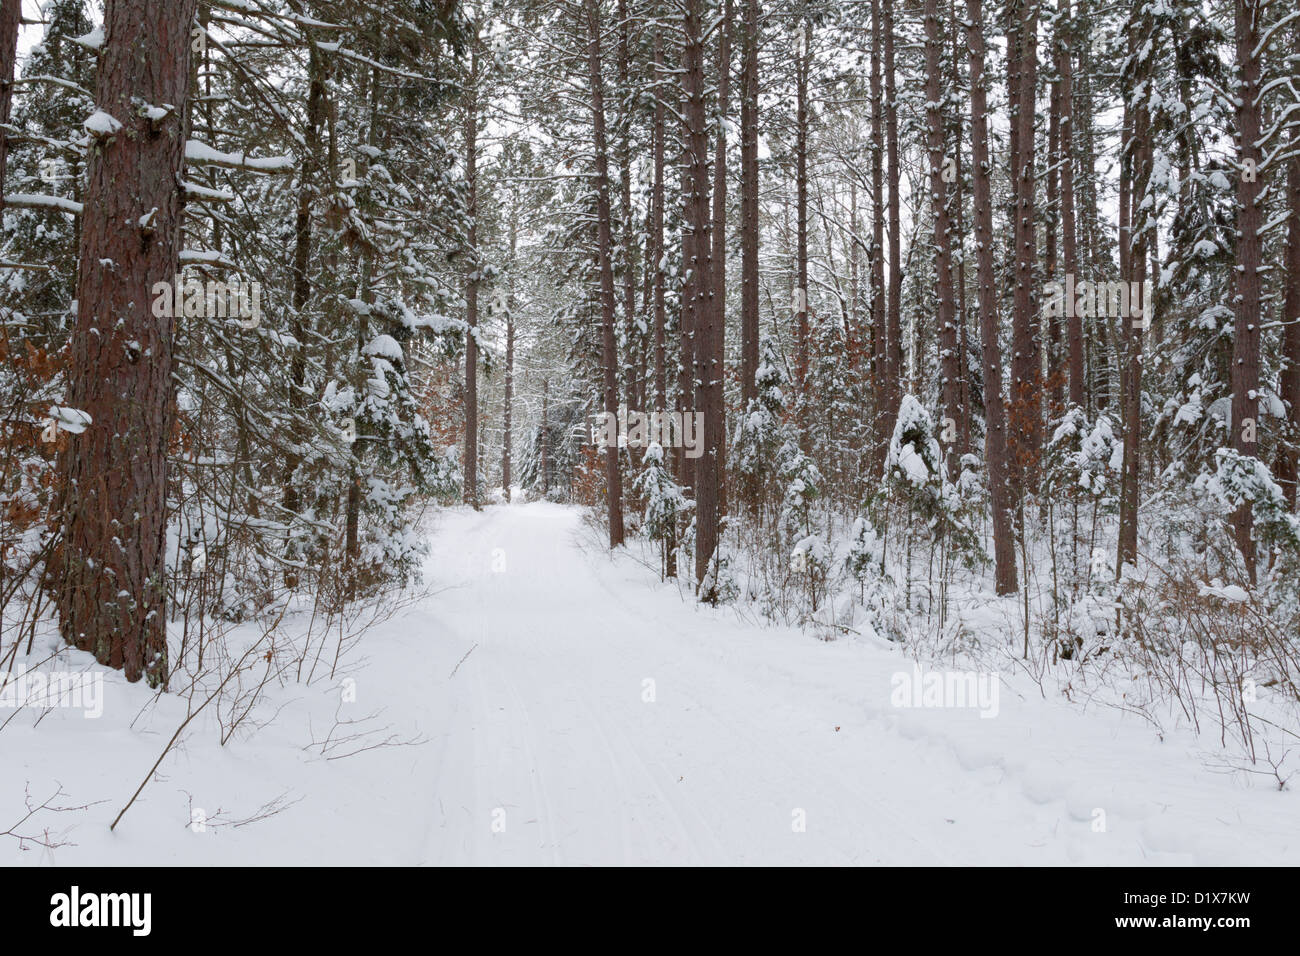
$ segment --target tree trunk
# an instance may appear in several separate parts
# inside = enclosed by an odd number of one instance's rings
[[[540,467],[543,497],[547,496],[550,490],[549,431],[549,380],[544,378],[542,393]]]
[[[759,0],[745,0],[744,19],[742,31],[743,59],[741,82],[741,250],[742,257],[741,348],[741,389],[742,409],[757,397],[756,375],[759,362],[759,173],[758,152],[759,40]]]
[[[1300,122],[1292,126],[1291,147],[1294,153],[1288,164],[1288,204],[1289,214],[1286,262],[1286,276],[1282,320],[1285,324],[1283,335],[1283,368],[1280,388],[1281,398],[1290,411],[1279,453],[1278,478],[1294,511],[1297,501],[1297,486],[1300,481]]]
[[[364,452],[354,442],[348,468],[347,493],[345,511],[345,563],[346,599],[350,601],[354,599],[357,582],[355,567],[361,553],[360,528],[360,514],[363,495],[359,465],[360,459]],[[366,135],[366,146],[373,149],[380,140],[378,132],[383,112],[381,100],[383,86],[380,82],[379,69],[372,66],[369,103],[370,119]],[[360,298],[368,307],[375,304],[373,285],[375,251],[373,245],[362,245],[361,262]],[[370,338],[369,321],[367,313],[357,317],[356,346],[359,356]],[[332,184],[340,182],[337,151],[331,142],[328,181]],[[364,363],[358,363],[354,385],[359,394],[363,388]],[[365,211],[364,201],[360,211]]]
[[[850,268],[849,295],[845,331],[845,348],[850,368],[856,372],[863,354],[862,345],[866,338],[862,336],[860,306],[861,264],[860,222],[856,179],[850,179],[849,186],[850,197],[848,235],[845,241],[845,252]],[[827,229],[830,234],[830,224],[828,220]]]
[[[0,0],[0,126],[8,125],[11,115],[13,82],[15,78],[18,36],[21,18],[21,0]],[[6,178],[8,135],[0,129],[0,214],[4,208],[4,187]]]
[[[715,139],[711,272],[713,279],[713,300],[710,305],[715,324],[713,332],[716,337],[711,344],[711,355],[718,381],[719,396],[715,413],[720,419],[716,445],[718,514],[723,515],[727,511],[725,474],[726,448],[726,407],[721,398],[725,365],[726,298],[727,178],[727,124],[730,96],[732,0],[723,0],[724,15],[719,26],[717,101],[717,114],[720,120]]]
[[[957,372],[960,415],[957,421],[957,435],[959,458],[972,450],[972,421],[974,413],[971,395],[970,354],[967,289],[968,260],[965,249],[966,227],[964,219],[963,171],[962,150],[963,126],[961,111],[956,107],[949,117],[956,173],[952,200],[954,233],[953,246],[953,275],[956,299],[955,311],[958,334]],[[961,52],[962,38],[956,0],[949,0],[948,9],[951,37],[951,49],[950,72],[946,74],[945,82],[954,90],[961,89]]]
[[[1240,84],[1236,92],[1236,116],[1242,174],[1237,177],[1237,233],[1236,306],[1231,373],[1233,448],[1241,455],[1258,457],[1257,437],[1260,358],[1261,279],[1262,241],[1260,236],[1261,212],[1258,202],[1262,187],[1259,168],[1263,158],[1259,143],[1261,128],[1259,97],[1261,67],[1259,55],[1260,11],[1258,0],[1234,0],[1234,28]],[[1254,584],[1256,568],[1251,509],[1246,503],[1233,515],[1236,543],[1244,558],[1250,579]]]
[[[1099,210],[1094,95],[1091,43],[1085,41],[1078,44],[1079,98],[1083,108],[1072,112],[1079,118],[1079,179],[1078,200],[1079,214],[1078,231],[1082,251],[1078,265],[1086,272],[1097,271],[1100,259]],[[1079,322],[1084,402],[1084,407],[1099,410],[1106,407],[1110,394],[1106,366],[1099,348],[1104,336],[1106,323],[1094,320],[1087,329]],[[1077,15],[1079,26],[1075,32],[1081,37],[1086,37],[1093,22],[1090,0],[1078,0]]]
[[[78,286],[78,311],[70,345],[69,406],[89,414],[92,424],[69,441],[61,461],[66,480],[59,607],[62,636],[109,667],[124,669],[127,681],[163,686],[166,676],[165,589],[167,453],[175,416],[172,375],[175,318],[154,316],[155,283],[173,283],[182,242],[182,175],[187,134],[183,117],[189,82],[190,35],[198,0],[108,0],[105,12],[105,40],[98,67],[96,104],[122,126],[113,135],[96,136],[89,151]],[[157,120],[141,115],[140,103],[172,106]]]
[[[624,388],[629,409],[644,410],[639,397],[640,382],[636,365],[636,345],[641,339],[636,322],[636,243],[634,237],[634,210],[632,197],[631,150],[632,113],[630,69],[630,24],[627,0],[618,0],[617,8],[618,24],[617,62],[619,82],[619,98],[625,106],[620,115],[618,153],[620,173],[620,197],[622,216],[622,235],[619,245],[619,255],[622,272],[623,311],[627,346]]]
[[[509,282],[511,289],[506,305],[506,351],[504,375],[503,444],[502,453],[502,481],[504,496],[507,503],[511,502],[512,430],[515,332],[514,313],[516,302],[513,293],[517,246],[517,216],[512,209],[509,229],[510,243],[510,267]]]
[[[891,438],[901,401],[903,338],[901,316],[902,273],[901,258],[900,171],[895,59],[895,42],[893,6],[889,0],[883,0],[886,107],[887,177],[889,188],[888,213],[888,229],[889,241],[886,368],[885,375],[888,395],[878,455],[878,470],[882,470],[888,443]]]
[[[320,52],[313,43],[308,56],[308,95],[304,158],[298,184],[294,239],[292,307],[289,318],[290,333],[298,343],[307,340],[307,306],[311,298],[310,266],[312,250],[311,204],[317,194],[320,163],[321,131],[325,118],[327,71]],[[289,372],[291,385],[288,391],[291,427],[296,430],[301,417],[306,381],[306,361],[304,349],[293,349]],[[282,476],[284,510],[290,522],[301,511],[301,495],[296,471],[302,462],[302,455],[292,449],[286,456]],[[298,571],[290,564],[284,573],[286,587],[295,588],[299,584]],[[294,434],[291,448],[308,440],[307,436]],[[288,557],[292,559],[299,556],[291,552]]]
[[[998,343],[998,315],[992,227],[992,209],[987,121],[987,97],[984,85],[985,44],[982,25],[980,0],[967,0],[967,26],[971,99],[971,126],[973,181],[973,202],[984,399],[986,418],[986,452],[994,539],[996,592],[1000,595],[1013,594],[1018,588],[1008,472],[1006,422],[1002,393],[1001,355]]]
[[[929,173],[938,296],[938,338],[940,350],[941,400],[944,417],[949,420],[954,431],[963,413],[960,400],[961,380],[952,270],[952,233],[949,219],[947,183],[944,174],[945,159],[944,155],[945,135],[942,106],[941,41],[937,0],[924,0],[924,10]],[[958,455],[944,454],[949,480],[956,480],[961,448]],[[944,422],[944,432],[948,432],[948,422]]]
[[[1146,99],[1136,93],[1146,88],[1150,65],[1143,52],[1150,41],[1151,29],[1144,29],[1148,19],[1142,14],[1134,14],[1137,22],[1129,21],[1130,63],[1122,86],[1125,103],[1122,144],[1120,206],[1120,259],[1122,280],[1128,283],[1140,283],[1147,279],[1150,262],[1150,238],[1157,226],[1146,204],[1151,176],[1151,124]],[[1123,337],[1125,366],[1122,370],[1122,388],[1125,429],[1120,496],[1120,522],[1117,557],[1117,576],[1125,564],[1135,564],[1137,559],[1139,480],[1140,474],[1142,357],[1144,330],[1150,314],[1135,319],[1131,314],[1120,316]],[[1144,307],[1150,308],[1149,297],[1144,297]]]
[[[477,378],[478,350],[477,339],[479,278],[478,231],[477,148],[478,131],[477,62],[478,56],[476,38],[471,39],[470,68],[466,92],[464,128],[466,157],[467,211],[468,226],[467,237],[466,321],[467,325],[465,360],[465,426],[463,460],[463,501],[478,511],[480,505],[477,492],[478,468],[478,401]]]
[[[614,330],[615,294],[611,258],[612,238],[610,197],[600,43],[599,0],[586,0],[589,74],[595,157],[597,213],[597,249],[599,262],[602,327],[602,355],[605,413],[617,415],[618,397],[616,375],[617,354]],[[617,442],[605,449],[606,481],[610,548],[621,546],[624,541],[621,474]]]
[[[720,468],[719,460],[722,387],[722,368],[718,347],[721,341],[720,318],[712,302],[714,289],[711,259],[707,114],[705,100],[703,26],[701,0],[686,0],[683,19],[684,45],[682,64],[684,139],[687,186],[685,225],[688,242],[687,259],[694,278],[689,309],[695,334],[695,377],[698,406],[704,420],[703,453],[696,463],[696,539],[695,572],[697,585],[704,581],[717,544]],[[709,600],[714,596],[701,592],[701,599]]]
[[[1059,0],[1061,24],[1058,45],[1058,73],[1060,77],[1059,107],[1061,112],[1060,129],[1061,222],[1063,274],[1075,275],[1078,265],[1076,234],[1073,149],[1072,142],[1073,118],[1072,43],[1074,35],[1069,0]],[[1072,309],[1067,321],[1069,405],[1083,407],[1085,403],[1084,378],[1084,355],[1082,318]]]
[[[808,404],[806,393],[806,380],[809,367],[808,266],[808,184],[807,163],[809,118],[807,104],[812,32],[811,22],[804,18],[802,47],[796,54],[796,284],[794,299],[796,360],[795,376],[798,405],[801,417]],[[807,428],[800,428],[801,444],[807,439]]]
[[[1061,131],[1060,114],[1060,82],[1058,77],[1050,83],[1049,96],[1048,135],[1046,171],[1046,202],[1047,208],[1044,235],[1044,253],[1045,261],[1044,278],[1046,282],[1062,281],[1059,268],[1057,233],[1060,189],[1059,156]],[[1046,351],[1047,380],[1045,384],[1050,397],[1047,420],[1052,421],[1063,412],[1065,379],[1061,372],[1061,354],[1062,332],[1060,316],[1053,314],[1048,317]]]
[[[655,411],[666,411],[667,403],[665,286],[664,257],[666,252],[664,234],[665,192],[664,178],[665,166],[665,113],[662,84],[664,80],[663,43],[661,31],[657,27],[654,40],[655,105],[654,109],[653,148],[652,220],[650,242],[653,260],[653,294],[655,349]]]
[[[1117,356],[1120,374],[1121,412],[1125,426],[1123,430],[1124,460],[1121,466],[1121,484],[1119,500],[1119,526],[1117,544],[1116,575],[1118,579],[1125,564],[1136,563],[1136,515],[1129,512],[1129,490],[1130,458],[1129,437],[1135,430],[1131,420],[1130,395],[1136,396],[1130,386],[1131,364],[1125,360],[1133,353],[1132,330],[1128,316],[1120,316],[1120,324],[1123,354]],[[1133,240],[1134,173],[1136,144],[1133,132],[1132,88],[1126,85],[1121,93],[1124,99],[1120,139],[1121,159],[1118,189],[1118,254],[1121,280],[1129,281],[1133,272],[1132,259],[1135,247]],[[1097,322],[1102,325],[1107,319],[1099,317]],[[1132,38],[1133,45],[1141,41]]]
[[[1009,442],[1016,488],[1023,492],[1038,464],[1042,432],[1042,359],[1038,317],[1034,309],[1034,269],[1036,261],[1035,216],[1035,156],[1034,129],[1037,52],[1037,0],[1017,0],[1012,12],[1016,48],[1014,82],[1010,93],[1014,102],[1012,122],[1015,133],[1015,152],[1011,169],[1015,194],[1014,247],[1015,278],[1012,323],[1011,392]],[[1022,3],[1023,13],[1016,9]]]
[[[665,294],[666,276],[664,268],[666,249],[664,230],[665,202],[665,111],[663,86],[665,79],[662,31],[656,26],[654,41],[655,102],[652,137],[653,143],[653,179],[651,209],[651,232],[649,243],[652,251],[654,327],[655,404],[654,410],[661,413],[667,410],[668,397]],[[677,528],[672,527],[664,540],[664,572],[666,577],[677,578]]]
[[[871,109],[871,183],[873,226],[871,254],[871,360],[870,379],[873,398],[872,435],[874,446],[872,450],[873,472],[883,470],[884,452],[889,437],[885,429],[886,411],[890,406],[890,395],[884,264],[884,228],[886,213],[884,198],[884,109],[881,72],[881,0],[872,0],[871,15],[871,70],[870,87]]]

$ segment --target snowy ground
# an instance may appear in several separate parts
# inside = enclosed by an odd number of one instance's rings
[[[356,701],[340,706],[338,684],[287,685],[260,706],[276,720],[253,735],[221,747],[207,714],[195,722],[113,834],[107,830],[186,714],[183,702],[108,678],[103,718],[91,721],[75,710],[53,709],[36,725],[27,711],[0,730],[0,831],[22,818],[25,787],[38,804],[62,786],[57,804],[90,808],[37,814],[19,830],[72,842],[52,851],[0,835],[0,864],[784,864],[1294,864],[1300,861],[1300,799],[1260,778],[1211,770],[1205,756],[1215,743],[1166,733],[1163,741],[1139,719],[1106,709],[1084,710],[1005,674],[993,718],[974,709],[902,709],[891,705],[891,677],[912,667],[897,647],[860,640],[820,642],[798,632],[744,624],[733,610],[699,608],[630,557],[612,561],[585,546],[580,512],[552,504],[444,512],[434,529],[430,596],[368,634],[346,672],[355,679]],[[304,747],[329,731],[336,713],[393,744],[332,761]],[[234,827],[279,797],[288,808],[265,819]],[[202,808],[210,824],[200,833],[190,826],[192,808]]]

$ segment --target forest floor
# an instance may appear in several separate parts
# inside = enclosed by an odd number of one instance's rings
[[[1080,707],[1020,676],[1003,673],[996,708],[902,709],[891,704],[891,678],[913,667],[897,645],[855,638],[825,642],[788,628],[758,626],[732,609],[700,607],[629,554],[611,561],[592,541],[578,509],[541,503],[441,512],[433,529],[427,595],[366,634],[343,671],[355,682],[356,701],[339,705],[338,681],[276,687],[260,706],[268,722],[221,748],[214,716],[196,719],[113,834],[107,829],[186,715],[185,702],[108,678],[103,718],[53,709],[39,722],[15,718],[0,733],[0,832],[23,816],[24,788],[37,805],[61,786],[63,812],[41,811],[18,830],[29,837],[47,827],[54,850],[0,835],[1,864],[932,864],[1295,864],[1300,858],[1300,797],[1262,778],[1216,766],[1216,741],[1178,730],[1160,735],[1142,719],[1113,709]],[[202,808],[205,827],[191,827],[193,809]],[[309,746],[332,732],[338,746]]]

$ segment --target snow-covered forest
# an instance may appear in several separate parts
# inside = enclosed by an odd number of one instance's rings
[[[1300,850],[1300,3],[1290,0],[0,0],[0,863],[769,864],[1295,864]]]

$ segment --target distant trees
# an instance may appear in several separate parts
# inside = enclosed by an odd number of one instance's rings
[[[1067,409],[1082,408],[1087,422],[1108,408],[1125,443],[1113,496],[1117,568],[1138,558],[1143,481],[1178,452],[1193,400],[1205,425],[1194,442],[1199,463],[1209,463],[1208,432],[1227,442],[1229,374],[1249,376],[1249,362],[1233,365],[1220,344],[1203,354],[1219,368],[1177,378],[1174,365],[1203,348],[1183,343],[1181,330],[1205,321],[1214,286],[1230,279],[1233,312],[1239,314],[1241,275],[1208,258],[1229,199],[1210,187],[1217,163],[1199,153],[1193,112],[1228,134],[1235,120],[1199,91],[1219,80],[1212,58],[1229,50],[1221,11],[1101,9],[1083,0],[1015,0],[998,8],[996,26],[980,3],[958,11],[928,2],[905,12],[886,4],[787,3],[772,8],[723,0],[583,0],[618,47],[602,83],[618,119],[617,145],[595,150],[592,118],[549,106],[573,155],[587,156],[583,185],[565,186],[571,210],[592,218],[591,263],[601,262],[599,224],[608,218],[611,282],[624,293],[610,311],[592,291],[596,336],[574,325],[571,345],[605,412],[609,394],[680,413],[703,409],[706,423],[750,414],[758,397],[759,341],[769,329],[788,378],[785,412],[798,424],[797,441],[822,470],[822,503],[861,500],[881,474],[905,385],[935,413],[949,482],[984,494],[995,591],[1009,595],[1027,580],[1034,541],[1046,516],[1041,457]],[[723,546],[727,500],[740,500],[751,522],[764,512],[753,480],[754,433],[738,421],[742,468],[713,477],[711,451],[699,459],[669,454],[676,481],[697,506],[681,540],[694,544],[697,583]],[[1047,282],[1148,285],[1146,317],[1060,306],[1043,288]],[[1099,161],[1100,116],[1112,107],[1128,117],[1117,167]],[[606,491],[636,459],[639,446],[631,435],[625,452],[603,455]],[[720,128],[736,90],[738,162],[730,169]],[[607,216],[598,198],[600,153],[619,158]],[[524,4],[532,31],[554,29],[562,14]],[[1255,228],[1284,222],[1277,194],[1259,191],[1266,200]],[[574,63],[561,46],[536,56],[562,72]],[[1171,283],[1189,291],[1197,313],[1184,321]],[[857,451],[846,408],[866,419]],[[1123,67],[1114,75],[1096,69],[1099,49]],[[1105,221],[1107,193],[1120,196],[1120,219]],[[990,106],[1006,102],[1008,125],[991,124]],[[631,281],[637,260],[645,263],[640,302]],[[605,318],[613,314],[615,358],[608,358]],[[1006,56],[987,42],[991,28],[1006,36]],[[1278,390],[1289,388],[1285,363],[1277,362]],[[1279,451],[1280,478],[1291,460]],[[733,241],[740,263],[728,269]],[[967,279],[977,286],[968,309]]]
[[[508,0],[462,13],[457,4],[310,2],[282,7],[113,0],[100,38],[79,0],[55,0],[47,8],[44,39],[0,93],[14,130],[0,144],[5,218],[0,278],[6,285],[3,440],[11,461],[0,553],[32,594],[56,581],[65,634],[155,682],[165,680],[164,609],[197,603],[233,619],[263,613],[289,592],[311,591],[335,608],[418,575],[425,548],[414,521],[427,499],[485,505],[512,488],[599,507],[613,548],[653,526],[666,577],[690,560],[699,599],[727,600],[743,565],[753,588],[824,612],[843,529],[870,526],[881,573],[858,589],[885,600],[885,565],[932,553],[940,603],[954,574],[1027,599],[1047,551],[1078,565],[1104,551],[1107,574],[1143,567],[1160,509],[1183,507],[1227,459],[1274,503],[1258,461],[1294,508],[1300,447],[1299,120],[1289,14],[1254,0],[1103,6],[1084,0],[896,4],[800,0]],[[927,513],[905,494],[906,441],[889,457],[905,397],[912,422],[930,421],[942,452],[942,478],[926,473],[929,502],[961,535],[914,534]],[[1278,565],[1258,534],[1253,501],[1234,498],[1230,546],[1260,587]],[[238,279],[260,290],[261,320],[217,313],[183,287]],[[641,433],[593,441],[592,417],[656,412],[671,425],[657,457]],[[15,5],[0,4],[0,81],[17,56]],[[1052,619],[1059,623],[1093,573],[1054,580]],[[181,308],[154,316],[154,286],[181,276]],[[1097,482],[1065,495],[1061,474]],[[1119,288],[1142,314],[1116,314]],[[113,27],[146,16],[159,28]]]

